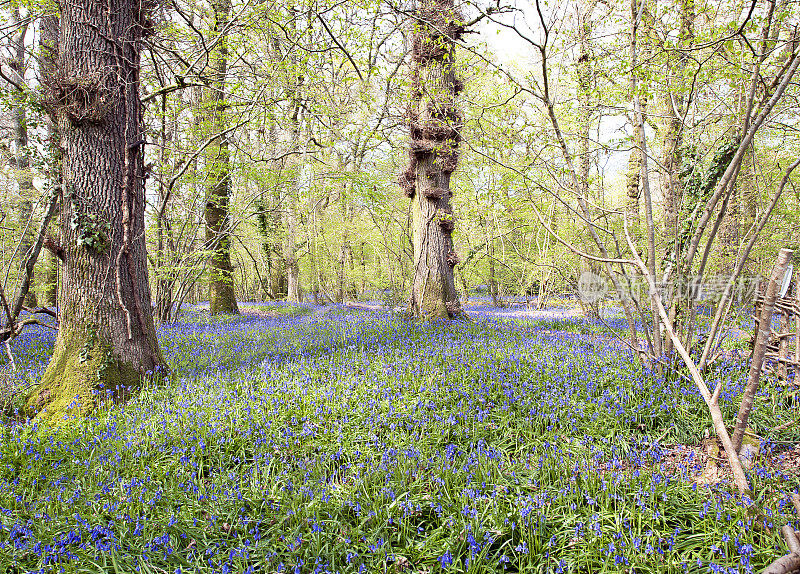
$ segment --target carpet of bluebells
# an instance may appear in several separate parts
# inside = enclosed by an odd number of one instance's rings
[[[694,479],[703,467],[699,460],[670,458],[671,444],[699,444],[711,424],[702,400],[689,380],[676,374],[663,379],[634,365],[629,354],[581,318],[509,319],[483,306],[468,322],[416,324],[387,312],[354,311],[339,307],[265,314],[251,303],[241,318],[213,319],[198,311],[159,329],[159,339],[175,376],[147,387],[126,405],[103,408],[93,418],[52,431],[29,424],[0,424],[0,572],[297,573],[352,572],[753,572],[786,552],[777,529],[792,517],[789,496],[798,490],[798,476],[763,461],[750,472],[756,504],[742,503],[728,482],[699,487]],[[792,418],[796,407],[783,388],[766,381],[751,422],[763,437],[764,460],[798,442],[797,430],[768,431]],[[30,329],[13,344],[15,359],[31,381],[40,376],[51,352],[55,332],[41,327]],[[744,381],[744,363],[732,359],[717,366],[709,379],[723,380],[725,414],[731,421]]]

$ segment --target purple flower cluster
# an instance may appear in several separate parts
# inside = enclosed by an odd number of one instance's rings
[[[753,470],[765,516],[754,516],[724,481],[708,489],[692,482],[703,465],[690,457],[675,461],[669,443],[696,443],[709,423],[701,398],[684,377],[660,378],[633,365],[625,351],[572,332],[542,327],[535,322],[486,316],[471,322],[415,324],[386,313],[354,312],[337,307],[327,312],[284,318],[254,315],[213,322],[200,315],[160,328],[159,338],[176,376],[159,387],[147,387],[126,405],[109,408],[76,425],[52,431],[28,425],[2,428],[0,439],[0,563],[20,571],[56,572],[77,567],[134,572],[433,572],[578,571],[753,572],[783,552],[773,528],[792,513],[788,498],[798,484],[781,471],[764,465]],[[765,426],[792,411],[777,389],[766,387],[752,424]],[[46,362],[52,337],[34,330],[42,339],[18,339],[14,351],[33,371]],[[721,364],[711,376],[723,382],[726,409],[730,412],[743,384],[741,363]]]

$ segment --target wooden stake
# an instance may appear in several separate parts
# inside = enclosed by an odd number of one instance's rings
[[[786,380],[788,372],[786,364],[786,360],[788,355],[788,337],[782,336],[779,335],[779,358],[781,359],[778,364],[778,373],[780,379]],[[790,314],[784,311],[781,312],[780,329],[780,334],[785,334],[789,328],[790,322]]]
[[[794,315],[795,319],[795,342],[794,365],[795,377],[799,376],[798,370],[800,367],[800,313],[797,308]],[[800,308],[800,285],[796,285],[795,287],[796,291],[795,295],[796,301],[796,306]]]

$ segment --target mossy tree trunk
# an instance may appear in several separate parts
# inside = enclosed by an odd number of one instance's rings
[[[683,192],[679,175],[682,161],[683,131],[683,116],[688,105],[686,93],[688,91],[686,73],[689,59],[686,51],[691,47],[694,37],[694,0],[679,0],[680,17],[679,44],[682,49],[674,56],[670,55],[667,64],[667,85],[663,93],[663,103],[665,119],[662,163],[665,171],[664,178],[664,219],[666,235],[672,240],[676,238],[678,231],[678,216],[683,198]]]
[[[40,72],[43,76],[52,75],[57,60],[58,42],[60,24],[58,14],[53,10],[43,15],[40,21]],[[53,117],[47,115],[45,119],[46,139],[47,146],[46,155],[46,173],[47,183],[52,193],[60,194],[63,187],[61,179],[62,175],[61,163],[63,159],[58,134],[58,129]],[[46,264],[44,278],[44,304],[48,306],[56,306],[58,302],[58,281],[60,261],[54,253],[48,252],[46,259]],[[53,216],[53,221],[60,221],[60,216],[57,211]],[[55,229],[55,234],[58,235],[59,231]]]
[[[353,278],[354,265],[350,231],[353,224],[353,203],[348,196],[348,188],[352,189],[354,185],[346,178],[342,183],[339,199],[339,207],[342,226],[341,239],[341,245],[337,265],[337,302],[344,303],[347,299],[358,300],[358,291]],[[341,171],[345,174],[349,164],[353,173],[357,173],[361,168],[361,162],[355,153],[351,164],[340,163]]]
[[[272,189],[271,198],[268,190],[263,190],[259,199],[256,203],[256,225],[261,235],[261,248],[268,267],[268,275],[265,295],[272,300],[285,297],[287,293],[287,280],[282,255],[280,236],[282,232],[281,211],[282,201],[279,182],[282,176],[282,161],[274,160],[269,163],[270,167],[270,174],[269,185]],[[268,152],[276,156],[280,154],[278,139],[277,127],[275,118],[270,117],[269,131]]]
[[[413,40],[412,95],[408,115],[411,136],[410,165],[400,178],[400,185],[412,200],[412,229],[414,252],[414,273],[411,298],[411,312],[417,318],[451,318],[463,315],[456,289],[453,269],[458,261],[451,235],[454,226],[450,185],[451,175],[457,165],[462,117],[456,105],[457,95],[463,86],[454,73],[455,41],[463,32],[462,20],[452,0],[423,0],[418,11]]]
[[[271,201],[267,199],[267,194],[263,193],[261,198],[256,204],[257,215],[256,222],[261,238],[261,247],[267,266],[267,275],[264,295],[271,300],[284,298],[286,294],[286,276],[283,264],[282,252],[279,237],[282,228],[279,206],[281,201],[277,187]]]
[[[590,44],[593,24],[592,19],[593,4],[585,4],[578,12],[578,42],[579,52],[576,68],[579,107],[578,114],[578,130],[579,134],[578,151],[579,158],[578,165],[578,179],[580,187],[580,192],[583,197],[589,197],[595,195],[594,199],[598,205],[603,205],[602,199],[596,194],[590,194],[590,182],[591,160],[590,142],[592,91],[594,76],[593,58]],[[581,300],[582,312],[591,319],[599,319],[599,305],[594,302],[589,303]],[[588,271],[598,275],[601,271],[598,264],[586,258],[581,258],[580,264],[582,271]],[[584,237],[583,250],[589,250],[586,240],[591,238]]]
[[[365,248],[366,244],[365,240],[360,242],[359,261],[361,275],[360,280],[360,289],[359,296],[363,299],[366,295],[366,257]]]
[[[683,160],[683,117],[687,108],[690,104],[686,74],[689,60],[688,49],[693,45],[695,12],[694,0],[681,0],[679,4],[680,12],[680,21],[679,42],[682,49],[674,56],[670,56],[667,63],[667,72],[668,85],[663,94],[663,102],[665,110],[665,120],[663,152],[664,182],[664,211],[665,233],[675,261],[679,259],[682,252],[680,230],[682,223],[679,217],[684,201],[684,191],[682,182],[679,176]],[[673,288],[673,303],[669,310],[671,322],[678,333],[683,333],[683,315],[686,305],[683,290]],[[674,265],[672,285],[684,285],[686,278],[682,275],[683,265]],[[665,356],[671,360],[677,360],[672,339],[668,337],[665,340]]]
[[[170,151],[175,135],[175,126],[168,127],[167,95],[163,94],[160,99],[159,126],[159,142],[160,148],[158,166],[158,199],[155,212],[156,242],[155,264],[153,268],[155,275],[155,297],[156,319],[160,324],[173,320],[177,296],[176,289],[179,278],[172,267],[175,263],[175,256],[177,251],[171,221],[167,214],[173,194],[172,178],[174,173],[173,162]]]
[[[287,277],[287,301],[296,303],[302,301],[302,296],[300,282],[300,270],[299,261],[297,257],[296,237],[297,233],[296,227],[297,219],[296,208],[294,204],[294,200],[290,198],[291,205],[288,206],[286,214],[286,236],[284,244],[284,259]]]
[[[290,104],[289,116],[291,129],[290,134],[291,140],[300,150],[300,157],[290,160],[289,170],[288,192],[285,198],[286,207],[284,211],[285,221],[285,235],[283,247],[283,257],[287,280],[287,293],[286,300],[293,303],[302,302],[303,297],[300,279],[300,269],[297,246],[298,206],[300,202],[301,179],[305,165],[307,142],[301,144],[302,102],[301,90],[303,83],[302,75],[297,75],[288,93]],[[291,56],[292,66],[298,66],[295,56]]]
[[[66,418],[85,414],[105,398],[122,399],[135,390],[146,374],[166,369],[154,328],[148,278],[144,224],[145,207],[143,149],[145,140],[139,89],[141,39],[151,23],[146,7],[138,0],[112,0],[102,3],[86,0],[60,2],[61,24],[56,71],[46,80],[46,103],[56,118],[63,152],[62,244],[56,250],[63,259],[63,288],[60,294],[60,326],[53,355],[41,382],[30,391],[25,406],[41,420],[59,424]]]
[[[640,110],[645,120],[648,102],[646,92],[637,94],[637,85],[643,85],[645,80],[638,78],[643,74],[636,62],[639,58],[637,53],[638,49],[642,51],[641,61],[648,61],[651,52],[649,40],[652,28],[652,16],[647,5],[647,0],[631,0],[631,31],[629,48],[632,68],[630,82],[631,99],[635,101],[638,96]],[[628,171],[626,175],[626,199],[625,212],[634,234],[638,236],[641,226],[640,200],[644,185],[642,178],[642,171],[646,163],[646,159],[643,155],[642,150],[645,146],[646,136],[644,129],[637,120],[634,112],[633,125],[633,143],[629,158]]]
[[[626,189],[625,214],[628,219],[630,227],[638,234],[639,227],[640,211],[639,199],[641,191],[640,184],[641,162],[640,153],[637,147],[633,147],[629,153],[628,170],[626,174]],[[636,130],[636,139],[638,142],[638,130]]]
[[[211,314],[239,314],[235,293],[231,257],[230,192],[230,155],[228,137],[226,133],[226,82],[228,49],[226,28],[231,7],[230,0],[214,0],[213,7],[215,20],[214,39],[219,40],[209,55],[212,83],[206,94],[206,112],[208,116],[209,132],[217,135],[207,149],[206,158],[208,169],[208,178],[205,213],[206,227],[206,241],[212,251],[209,261],[209,292]]]
[[[57,306],[58,284],[58,271],[59,261],[57,257],[49,253],[46,259],[46,265],[44,281],[44,305],[51,306]]]

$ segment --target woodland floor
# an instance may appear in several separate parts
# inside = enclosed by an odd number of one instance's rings
[[[201,307],[188,309],[179,322],[160,327],[158,336],[175,376],[146,388],[128,404],[99,410],[96,417],[54,431],[23,424],[0,426],[0,566],[0,572],[421,572],[755,572],[787,551],[777,530],[793,517],[789,498],[800,482],[800,431],[795,423],[797,395],[793,389],[765,379],[751,421],[762,440],[762,455],[749,473],[761,519],[734,495],[723,463],[709,473],[704,435],[711,425],[702,401],[690,382],[677,374],[663,379],[635,365],[624,347],[616,344],[608,329],[622,326],[612,314],[606,326],[588,322],[569,306],[535,313],[523,308],[496,309],[482,303],[469,308],[471,322],[416,324],[383,310],[243,303],[243,317],[210,318]],[[42,372],[52,349],[54,331],[37,327],[15,341],[16,384],[32,383]],[[732,421],[747,366],[734,345],[709,375],[711,385],[721,380],[724,413]]]

